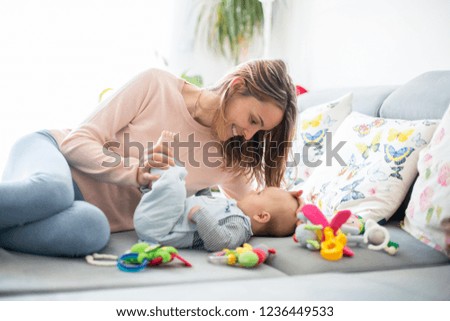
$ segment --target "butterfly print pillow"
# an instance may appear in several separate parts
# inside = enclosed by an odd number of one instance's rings
[[[411,121],[378,118],[369,116],[353,111],[341,124],[333,137],[333,145],[346,142],[338,152],[345,164],[340,164],[334,160],[330,167],[324,163],[316,169],[304,186],[304,194],[308,202],[316,204],[327,216],[332,217],[337,211],[348,209],[366,219],[370,218],[382,223],[388,220],[395,212],[402,202],[417,174],[417,162],[419,153],[430,141],[437,126],[437,122]]]
[[[287,166],[285,178],[285,186],[287,189],[296,190],[300,188],[313,172],[321,159],[326,147],[326,143],[327,133],[334,133],[345,118],[352,111],[352,101],[353,97],[352,93],[349,93],[333,101],[323,104],[311,107],[300,113],[297,119],[296,137],[292,145],[292,154]]]

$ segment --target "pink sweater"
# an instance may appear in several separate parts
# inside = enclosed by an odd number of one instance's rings
[[[140,155],[137,143],[146,148],[149,143],[155,143],[164,129],[180,134],[180,142],[188,142],[188,135],[193,135],[195,142],[200,144],[188,155],[188,147],[180,148],[179,159],[184,163],[189,174],[186,178],[187,195],[192,195],[198,190],[218,184],[228,196],[238,199],[251,190],[251,185],[242,177],[237,177],[232,173],[204,163],[204,145],[214,140],[209,129],[196,122],[189,113],[181,92],[186,82],[163,70],[151,69],[140,74],[119,90],[112,97],[101,104],[93,114],[75,130],[51,130],[71,168],[73,177],[80,189],[86,201],[97,206],[106,214],[113,232],[133,229],[133,215],[141,195],[136,181]],[[104,152],[104,145],[115,154],[111,155]],[[121,163],[115,166],[105,166],[101,164],[119,163],[119,159]],[[207,158],[211,163],[221,158]],[[210,149],[209,154],[214,156],[214,149]],[[131,142],[124,146],[126,141]]]

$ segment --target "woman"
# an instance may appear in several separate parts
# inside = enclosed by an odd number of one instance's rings
[[[185,179],[188,195],[217,184],[229,196],[238,199],[252,190],[252,182],[256,181],[259,186],[280,186],[285,169],[289,142],[292,138],[296,115],[296,101],[295,90],[284,63],[279,60],[257,60],[240,65],[213,88],[200,89],[162,70],[151,69],[140,74],[119,90],[75,130],[56,130],[33,133],[19,140],[12,149],[0,188],[0,247],[23,252],[55,256],[80,256],[100,250],[108,243],[110,232],[133,230],[133,214],[141,196],[139,187],[146,186],[158,178],[150,172],[153,167],[166,168],[174,163],[174,158],[184,163],[189,174]],[[177,133],[177,146],[170,151],[163,145],[153,146],[164,129]]]

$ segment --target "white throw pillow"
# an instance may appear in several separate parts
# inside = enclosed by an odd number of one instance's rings
[[[417,162],[419,151],[427,145],[430,140],[438,122],[424,121],[411,121],[377,118],[365,115],[354,111],[343,122],[333,137],[333,147],[343,143],[343,148],[337,151],[337,155],[341,157],[344,165],[335,160],[330,164],[322,163],[314,172],[304,186],[304,193],[307,203],[315,204],[329,217],[333,216],[337,211],[346,209],[351,210],[353,214],[359,215],[365,219],[371,218],[380,223],[387,221],[395,212],[402,202],[409,188],[417,174]]]
[[[419,158],[418,165],[419,176],[414,186],[410,202],[407,209],[403,227],[406,231],[426,244],[438,250],[450,255],[446,250],[445,233],[444,234],[443,220],[450,220],[450,106],[449,106],[429,145],[421,151]]]
[[[339,126],[352,109],[352,105],[353,93],[348,93],[340,98],[330,102],[311,107],[300,113],[297,122],[296,137],[293,143],[291,156],[287,166],[285,178],[285,188],[292,190],[299,189],[312,173],[315,168],[313,164],[320,159],[326,147],[326,132],[334,133]]]

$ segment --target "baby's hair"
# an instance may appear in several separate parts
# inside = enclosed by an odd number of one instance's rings
[[[266,224],[267,228],[265,232],[265,236],[276,237],[284,237],[293,235],[295,231],[297,225],[284,222],[279,218],[274,218],[274,220],[272,220]]]
[[[279,209],[272,213],[270,221],[266,224],[263,232],[264,236],[277,237],[284,237],[293,235],[297,226],[296,222],[291,223],[290,221],[285,221],[284,219],[286,215],[290,215],[294,216],[297,209],[297,207],[291,208],[288,203],[284,203],[285,206],[281,206]],[[298,199],[292,195],[293,199],[295,199],[297,205],[298,203]]]

